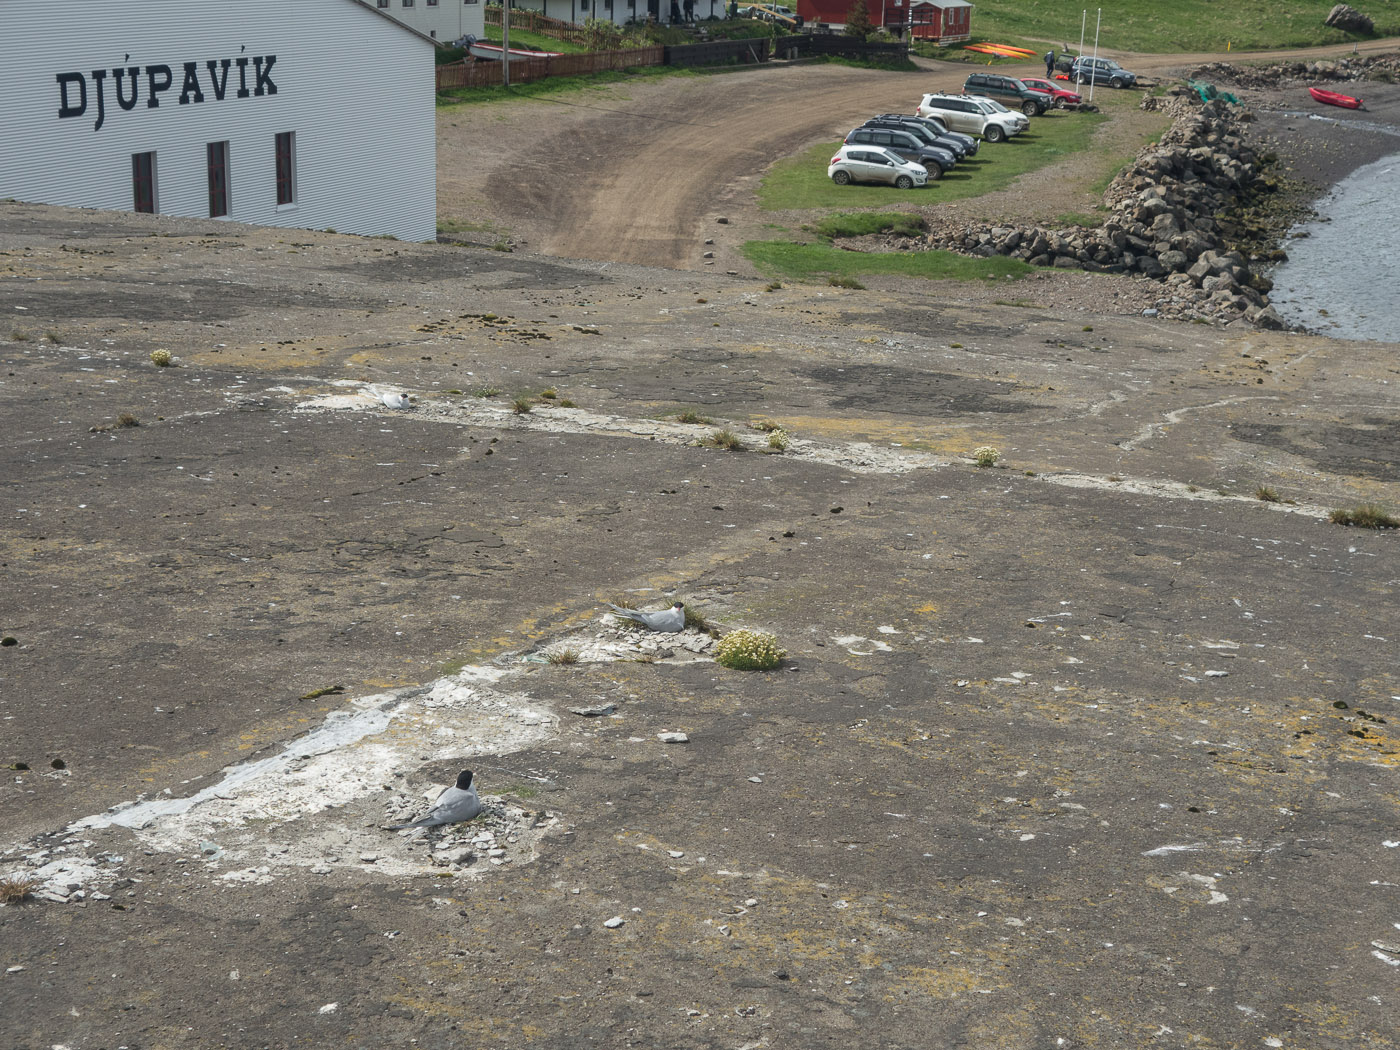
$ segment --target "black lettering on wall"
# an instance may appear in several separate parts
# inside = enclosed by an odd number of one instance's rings
[[[157,96],[159,92],[169,90],[172,85],[173,77],[170,67],[165,65],[146,66],[148,93],[147,107],[156,109],[160,103]],[[158,83],[158,73],[161,77]]]
[[[185,62],[183,66],[184,76],[181,93],[178,101],[182,106],[191,102],[200,103],[204,102],[204,96],[199,84],[197,76],[197,62]]]
[[[250,96],[250,92],[247,86],[246,80],[246,76],[248,60],[244,57],[240,57],[235,60],[239,73],[239,80],[240,86],[236,96],[239,98],[246,98]]]
[[[104,88],[107,71],[103,70],[93,70],[92,75],[95,89],[94,93],[97,101],[97,117],[93,131],[99,130],[105,121],[105,111]]]
[[[275,95],[279,92],[276,85],[270,78],[270,72],[277,59],[276,55],[261,57],[255,57],[254,61],[256,73],[256,81],[254,95],[260,97],[264,95]]]
[[[138,78],[140,71],[140,67],[129,67],[126,69],[116,68],[112,70],[116,100],[122,110],[129,111],[137,105],[139,90]],[[123,88],[123,77],[130,77],[131,87],[131,93],[129,101],[124,95]]]
[[[82,73],[67,73],[57,74],[56,79],[60,89],[60,109],[58,114],[59,118],[65,118],[82,116],[86,112],[87,99],[86,80]],[[76,103],[71,102],[69,90],[71,85],[76,85],[78,98]]]
[[[225,96],[228,80],[228,72],[232,63],[228,58],[219,61],[209,60],[206,64],[214,95],[216,101],[222,101]]]

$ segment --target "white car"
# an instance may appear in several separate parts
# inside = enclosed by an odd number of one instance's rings
[[[952,130],[980,136],[991,142],[1003,141],[1029,128],[1029,120],[1021,114],[1012,112],[992,100],[978,96],[933,93],[924,95],[916,111],[918,116],[930,116],[941,120]]]
[[[907,189],[928,184],[928,171],[922,165],[906,160],[889,150],[881,147],[865,145],[843,145],[828,164],[828,175],[837,186],[857,182],[873,182],[893,185],[900,189]]]

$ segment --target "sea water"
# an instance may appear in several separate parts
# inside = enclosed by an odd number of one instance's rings
[[[1397,232],[1400,228],[1400,152],[1355,170],[1316,205],[1317,218],[1294,228],[1285,246],[1289,258],[1270,274],[1274,285],[1269,297],[1276,311],[1287,322],[1321,334],[1346,339],[1400,342],[1400,250],[1397,246]]]

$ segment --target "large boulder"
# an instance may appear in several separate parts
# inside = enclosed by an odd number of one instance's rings
[[[1374,23],[1371,18],[1346,4],[1338,4],[1333,7],[1324,21],[1326,25],[1348,32],[1367,34],[1374,32]]]

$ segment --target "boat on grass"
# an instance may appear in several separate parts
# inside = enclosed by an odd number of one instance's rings
[[[501,61],[503,53],[503,49],[501,45],[483,42],[474,42],[467,47],[470,53],[474,58]],[[509,52],[509,61],[515,61],[525,59],[534,59],[562,57],[563,53],[511,48]]]

